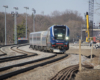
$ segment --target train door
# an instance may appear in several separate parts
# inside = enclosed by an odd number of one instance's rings
[[[29,44],[32,45],[31,40],[31,33],[29,36]]]
[[[47,42],[46,40],[47,44],[46,42],[48,48],[49,46],[50,48],[50,29],[48,29],[47,34],[47,40],[46,38]]]
[[[36,34],[34,34],[34,45],[36,45]]]

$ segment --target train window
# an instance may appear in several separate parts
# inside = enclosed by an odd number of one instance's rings
[[[33,39],[36,40],[36,35],[34,33]]]
[[[34,40],[36,40],[36,37],[34,37]]]
[[[46,39],[46,37],[42,37],[42,40],[45,41]]]
[[[40,33],[38,33],[37,36],[37,40],[40,40]]]
[[[40,37],[37,37],[37,40],[40,40]]]
[[[54,35],[56,39],[61,40],[65,40],[66,31],[66,27],[62,26],[63,27],[59,27],[55,26],[54,29]]]

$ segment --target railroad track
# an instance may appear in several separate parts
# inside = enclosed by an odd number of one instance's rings
[[[4,45],[2,46],[0,46],[0,53],[3,53],[1,54],[0,55],[0,56],[4,56],[8,54],[3,50],[2,51],[2,47],[11,46],[15,46],[13,45],[5,45],[7,46]],[[24,46],[29,44],[22,44],[18,46]]]
[[[22,54],[23,55],[12,56],[8,57],[0,58],[0,63],[6,62],[10,61],[17,60],[25,58],[32,57],[37,55],[39,54],[33,53],[32,53],[25,51],[22,50],[21,52],[19,48],[18,50],[18,46],[17,49],[16,46],[12,46],[14,47],[11,47],[11,51],[12,50],[18,53]],[[12,49],[15,47],[16,49]],[[29,53],[30,53],[30,54],[29,55]]]
[[[3,48],[1,47],[0,46],[0,53],[3,53],[1,54],[0,55],[1,56],[8,55],[6,53],[1,50]]]
[[[71,78],[75,77],[75,73],[77,73],[79,68],[79,67],[78,63],[77,65],[73,65],[66,68],[58,72],[51,80],[72,80],[70,79],[74,80]],[[93,66],[89,65],[82,65],[83,67],[88,68],[93,68]]]
[[[10,77],[14,76],[21,73],[31,70],[38,67],[53,63],[54,62],[58,61],[67,57],[69,55],[65,54],[56,54],[46,57],[33,60],[20,63],[8,66],[1,67],[0,70],[0,80],[6,79]],[[25,53],[25,51],[18,49],[20,51],[18,51],[13,48],[12,48],[14,51],[21,52]],[[28,54],[33,54],[29,52]]]

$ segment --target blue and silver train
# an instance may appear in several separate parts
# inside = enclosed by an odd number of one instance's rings
[[[63,53],[67,50],[69,49],[69,36],[70,32],[68,27],[64,25],[54,25],[50,27],[49,27],[47,31],[43,31],[35,32],[30,33],[29,37],[29,41],[30,47],[32,47],[34,49],[46,51],[49,51],[59,53]]]

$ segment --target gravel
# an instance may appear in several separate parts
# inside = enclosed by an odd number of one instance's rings
[[[98,65],[93,68],[95,69],[100,69],[100,65]]]
[[[81,49],[91,49],[91,47],[89,46],[81,46]],[[79,46],[70,46],[70,48],[77,49],[79,49]]]
[[[8,55],[3,56],[0,56],[0,58],[9,57],[13,56],[24,55],[20,53],[18,53],[10,49],[11,47],[12,46],[8,46],[6,47],[2,47],[1,50]],[[2,52],[2,54],[3,54],[3,53]]]
[[[79,62],[79,55],[70,54],[69,56],[62,60],[58,61],[54,63],[48,64],[44,66],[41,66],[32,70],[28,71],[24,73],[22,73],[7,79],[8,80],[49,80],[53,77],[56,75],[54,74],[56,74],[61,70],[69,66],[78,64]],[[54,55],[53,53],[46,53],[38,51],[33,50],[29,48],[29,44],[28,46],[23,46],[18,48],[20,49],[31,52],[37,53],[40,55],[37,56],[24,59],[23,59],[12,61],[1,63],[0,62],[0,67],[9,66],[7,65],[12,65],[24,62],[33,60],[49,56]],[[84,56],[81,56],[81,61],[84,62],[85,60],[89,60]],[[17,66],[16,68],[18,68]]]
[[[43,52],[37,51],[36,51],[29,49],[29,46],[24,46],[26,47],[21,47],[21,49],[31,52],[33,52],[33,51],[38,54],[40,55],[36,56],[35,56],[21,59],[7,62],[1,63],[0,64],[0,68],[6,66],[8,66],[16,64],[25,62],[34,60],[46,57],[54,55],[55,54],[50,53],[48,54]],[[10,53],[12,52],[7,52]]]
[[[18,75],[9,79],[6,79],[9,80],[11,79],[16,80],[49,80],[56,74],[61,70],[71,65],[74,65],[79,63],[79,55],[72,55],[63,60],[53,63],[51,64],[53,65],[49,64],[48,65],[41,67],[37,68],[32,70]],[[82,58],[81,56],[82,62],[88,59],[86,57],[82,56]]]

